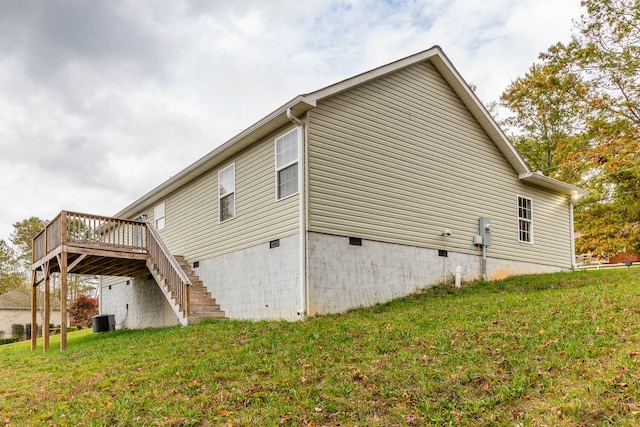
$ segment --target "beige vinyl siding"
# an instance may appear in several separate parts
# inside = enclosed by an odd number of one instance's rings
[[[182,187],[154,205],[165,201],[165,228],[158,232],[173,254],[185,256],[189,261],[206,259],[298,233],[298,195],[276,202],[274,146],[275,137],[292,128],[288,127],[281,132],[271,135],[224,162]],[[228,166],[235,162],[235,191],[236,217],[219,224],[218,199],[218,171]],[[154,223],[153,206],[149,206],[145,211],[148,223]]]
[[[493,224],[493,242],[488,256],[553,265],[570,266],[568,198],[520,183],[515,171],[436,69],[428,62],[413,66],[320,102],[309,114],[309,230],[313,231],[425,247],[479,253],[470,243],[480,216],[490,217]],[[534,245],[518,242],[517,194],[533,199]],[[444,227],[452,230],[453,236],[443,237],[441,232]]]
[[[124,277],[112,276],[100,276],[100,283],[101,287],[106,287],[118,284],[128,280],[128,279]]]

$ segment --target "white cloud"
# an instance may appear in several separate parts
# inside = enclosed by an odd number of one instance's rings
[[[439,44],[469,83],[477,84],[480,97],[486,101],[495,100],[510,81],[525,72],[540,51],[569,36],[570,19],[579,17],[579,2],[497,0],[493,2],[465,0],[330,1],[256,0],[232,2],[187,0],[157,3],[146,0],[38,0],[30,2],[0,1],[0,169],[3,178],[0,182],[0,238],[8,238],[12,223],[33,215],[50,219],[63,208],[108,215],[114,213],[291,98]]]

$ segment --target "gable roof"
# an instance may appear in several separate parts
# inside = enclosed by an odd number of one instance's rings
[[[27,292],[17,289],[8,292],[0,296],[0,310],[31,310],[31,296]],[[51,298],[51,311],[59,311],[60,303],[58,298]],[[38,301],[38,306],[41,307],[41,301]]]
[[[441,74],[518,174],[519,178],[523,181],[568,195],[587,194],[585,190],[533,172],[459,73],[438,45],[432,48],[376,68],[307,94],[297,96],[180,172],[131,204],[115,215],[117,217],[130,217],[138,213],[141,208],[159,201],[173,191],[209,170],[260,139],[292,121],[291,116],[298,117],[315,107],[318,102],[371,81],[424,61],[430,61]]]
[[[0,309],[31,309],[31,297],[24,292],[20,290],[12,290],[0,296]]]

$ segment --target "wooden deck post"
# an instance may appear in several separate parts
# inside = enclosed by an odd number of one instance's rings
[[[68,241],[68,231],[67,212],[62,210],[61,215],[61,242],[62,250],[60,256],[60,285],[61,301],[60,308],[61,312],[60,335],[60,347],[61,351],[65,351],[67,347],[67,278],[68,254],[66,251],[66,244]]]
[[[60,347],[61,351],[65,351],[67,347],[67,263],[68,253],[63,249],[60,255],[60,285],[61,301],[60,308],[61,312],[60,335]]]
[[[31,350],[36,350],[37,336],[37,287],[36,282],[37,276],[36,271],[32,271],[31,296]]]
[[[44,347],[44,351],[49,351],[50,331],[49,329],[50,321],[51,306],[50,301],[50,274],[49,263],[47,262],[44,267],[45,279],[44,284],[45,288],[44,307],[44,316],[42,328],[43,334]]]

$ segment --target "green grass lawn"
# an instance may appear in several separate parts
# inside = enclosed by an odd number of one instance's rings
[[[67,352],[60,353],[54,336],[49,353],[42,352],[42,339],[33,353],[26,342],[0,347],[0,425],[20,426],[38,425],[157,426],[409,426],[413,425],[498,426],[625,426],[640,425],[640,268],[517,277],[497,282],[478,283],[459,290],[441,287],[378,306],[296,323],[226,321],[208,322],[194,326],[94,334],[90,330],[70,333]]]

